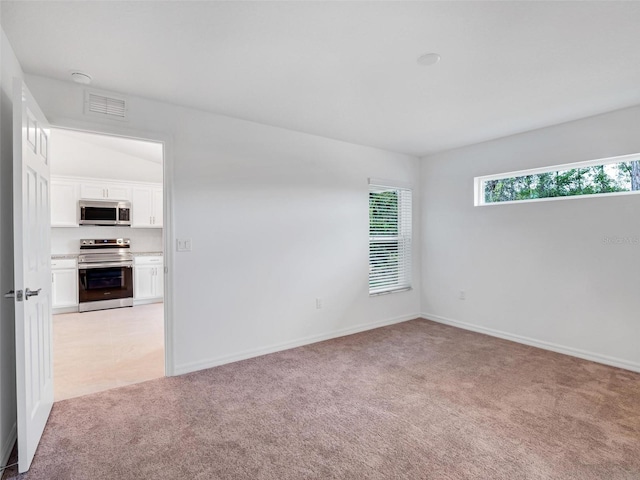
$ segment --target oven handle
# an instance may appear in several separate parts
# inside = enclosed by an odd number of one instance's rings
[[[133,264],[129,262],[100,262],[98,263],[78,263],[78,269],[81,270],[94,269],[101,268],[106,268],[119,267],[132,268]]]

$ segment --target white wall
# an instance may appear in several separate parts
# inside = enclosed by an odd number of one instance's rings
[[[175,253],[173,269],[175,282],[173,291],[175,328],[173,347],[176,373],[184,372],[288,346],[413,317],[419,313],[419,259],[416,247],[415,291],[370,298],[368,292],[368,177],[410,181],[417,179],[419,162],[416,158],[137,98],[130,98],[128,125],[104,120],[104,128],[113,131],[143,130],[171,135],[170,149],[173,165],[173,246],[177,237],[193,239],[193,252]],[[74,84],[30,75],[26,81],[50,121],[57,125],[87,127],[82,112],[83,88]],[[324,308],[316,311],[315,298],[324,298]]]
[[[156,228],[139,228],[96,226],[86,226],[75,228],[52,228],[51,237],[51,250],[52,254],[74,254],[79,252],[79,243],[80,239],[91,238],[127,238],[131,239],[131,252],[161,252],[163,249],[163,235],[162,229]]]
[[[0,37],[0,62],[1,66],[0,89],[0,264],[0,295],[13,289],[13,241],[12,164],[12,103],[13,77],[22,77],[22,71],[3,30]],[[13,301],[0,296],[0,466],[5,465],[15,440],[16,416],[15,370],[14,308]]]
[[[640,152],[640,106],[426,157],[421,163],[423,264],[422,269],[422,310],[424,316],[442,321],[465,322],[464,326],[634,369],[640,370],[640,242],[624,245],[606,244],[603,239],[614,237],[640,238],[640,195],[590,198],[480,207],[473,207],[473,177],[478,176]],[[466,300],[458,300],[459,290],[466,290]]]

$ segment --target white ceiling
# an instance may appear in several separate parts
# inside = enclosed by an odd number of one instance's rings
[[[640,2],[368,2],[108,2],[14,2],[2,0],[2,24],[25,72],[68,80],[70,68],[90,72],[96,88],[137,95],[388,150],[421,155],[617,109],[640,103]],[[438,52],[443,60],[434,67],[418,66],[416,57],[427,52]]]
[[[65,139],[66,141],[81,145],[87,143],[109,150],[124,154],[158,164],[163,164],[163,145],[159,143],[123,137],[61,129],[55,129],[57,138]]]

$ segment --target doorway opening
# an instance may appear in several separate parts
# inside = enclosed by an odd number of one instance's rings
[[[50,137],[52,294],[54,386],[54,402],[165,376],[164,238],[165,234],[164,144],[156,141],[52,127]]]

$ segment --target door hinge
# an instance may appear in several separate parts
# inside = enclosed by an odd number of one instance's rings
[[[14,290],[11,290],[3,295],[6,298],[14,298],[19,302],[23,301],[23,291],[19,289],[16,293]]]

